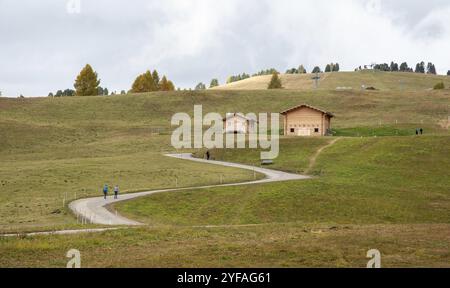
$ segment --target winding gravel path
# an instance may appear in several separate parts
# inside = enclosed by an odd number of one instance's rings
[[[125,201],[158,193],[180,191],[196,189],[204,189],[216,187],[224,187],[250,185],[257,184],[275,182],[309,179],[311,177],[263,168],[240,164],[218,161],[207,160],[195,158],[190,154],[169,154],[165,156],[179,159],[224,166],[249,170],[263,174],[267,177],[261,180],[239,183],[193,187],[158,190],[120,195],[118,200],[114,200],[111,195],[106,200],[102,197],[89,198],[77,200],[69,204],[69,207],[79,219],[83,219],[90,223],[104,225],[124,225],[133,226],[142,225],[142,223],[137,222],[112,212],[107,209],[108,206],[118,202]]]

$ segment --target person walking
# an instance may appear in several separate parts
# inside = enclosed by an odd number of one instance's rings
[[[424,131],[424,129],[422,128],[420,128],[420,135],[423,135]]]
[[[119,190],[119,186],[117,185],[115,185],[114,190],[114,199],[118,199]]]
[[[416,129],[416,136],[420,135],[419,134],[419,129]]]
[[[107,198],[107,196],[109,188],[107,184],[105,184],[103,188],[104,199],[106,200]]]
[[[207,160],[210,160],[210,154],[209,149],[206,153],[206,156]]]

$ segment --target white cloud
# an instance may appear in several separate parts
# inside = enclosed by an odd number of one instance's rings
[[[45,95],[50,91],[72,87],[75,76],[85,63],[91,63],[99,73],[103,84],[111,90],[128,89],[136,75],[147,69],[157,69],[168,76],[180,87],[191,87],[200,81],[206,82],[217,76],[223,81],[231,73],[254,72],[260,69],[274,67],[281,70],[304,64],[310,69],[315,65],[323,66],[330,61],[338,61],[344,69],[350,70],[360,65],[373,62],[408,61],[411,67],[421,60],[434,62],[440,73],[445,73],[450,67],[450,58],[446,55],[450,47],[450,30],[446,22],[450,13],[450,2],[443,0],[418,1],[406,0],[391,1],[385,0],[342,0],[338,1],[318,0],[245,0],[171,0],[149,1],[139,0],[128,2],[113,0],[82,0],[81,14],[67,14],[65,0],[0,0],[0,89],[4,95]]]

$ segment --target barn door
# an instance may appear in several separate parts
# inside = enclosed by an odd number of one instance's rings
[[[301,128],[299,129],[298,130],[298,136],[302,136],[306,137],[307,136],[311,136],[311,130],[308,128]]]

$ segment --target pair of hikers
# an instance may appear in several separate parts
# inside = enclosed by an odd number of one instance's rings
[[[423,128],[419,128],[421,129],[417,128],[416,131],[416,135],[423,135],[424,132]]]
[[[106,200],[107,198],[108,193],[109,189],[109,187],[106,183],[103,188],[104,199]],[[119,186],[117,185],[115,185],[113,190],[114,192],[114,199],[118,199],[119,190]]]

